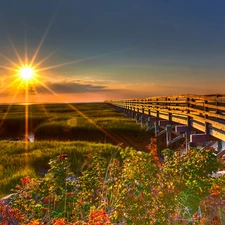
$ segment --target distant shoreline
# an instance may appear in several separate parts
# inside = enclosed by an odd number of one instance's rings
[[[12,103],[14,104],[10,103],[0,103],[0,105],[18,105],[22,106],[25,105],[23,106],[28,105],[33,105],[44,104],[42,105],[51,104],[84,104],[88,103],[86,104],[93,103],[104,103],[102,102],[44,102],[46,103],[36,102],[38,103],[32,102],[34,103]]]

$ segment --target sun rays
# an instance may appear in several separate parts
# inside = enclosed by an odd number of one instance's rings
[[[33,78],[35,74],[35,70],[31,67],[27,66],[23,67],[22,66],[19,70],[19,74],[21,78],[27,81],[33,80],[31,79]]]
[[[59,50],[59,48],[53,51],[42,57],[40,57],[41,49],[50,29],[53,22],[53,17],[48,26],[34,52],[33,55],[29,55],[29,50],[26,37],[25,38],[25,44],[23,52],[19,51],[11,39],[8,37],[11,48],[15,56],[13,61],[7,54],[0,53],[0,57],[4,60],[1,61],[0,67],[5,73],[1,77],[4,84],[0,86],[0,92],[1,96],[8,94],[11,99],[8,108],[4,114],[3,118],[0,118],[0,128],[1,128],[9,112],[12,105],[18,102],[17,96],[23,96],[23,101],[25,109],[24,133],[25,139],[25,153],[28,153],[28,148],[29,122],[29,105],[30,99],[34,96],[41,102],[47,101],[41,99],[41,93],[39,93],[40,87],[48,91],[51,95],[55,96],[58,102],[65,102],[65,99],[59,94],[58,94],[48,86],[46,80],[49,82],[50,78],[47,74],[47,71],[77,63],[78,63],[94,59],[97,57],[100,57],[116,53],[124,50],[115,51],[96,55],[78,59],[74,60],[66,61],[54,64],[50,63],[47,63],[50,58]],[[109,136],[111,136],[103,129],[81,112],[72,105],[68,104],[73,110],[77,112],[91,123],[95,125],[99,130]],[[47,111],[45,108],[43,103],[41,105],[47,115]]]
[[[53,94],[53,91],[45,85],[44,80],[49,78],[40,73],[39,69],[41,69],[40,65],[48,59],[55,54],[55,52],[51,53],[47,56],[42,58],[39,62],[35,62],[45,37],[47,34],[46,32],[45,35],[42,39],[35,52],[31,59],[29,59],[27,51],[29,49],[25,45],[25,56],[23,61],[21,56],[12,41],[10,41],[11,45],[16,57],[17,61],[13,60],[1,53],[0,56],[7,62],[0,66],[0,68],[6,71],[7,76],[4,77],[3,85],[1,85],[0,94],[4,96],[6,95],[10,96],[10,102],[8,107],[6,111],[0,121],[0,128],[1,128],[9,112],[12,105],[16,103],[17,96],[23,94],[23,102],[25,103],[24,128],[24,132],[25,154],[26,162],[28,161],[27,157],[29,141],[28,137],[30,132],[29,129],[29,104],[28,106],[30,94],[34,95],[41,100],[40,96],[36,88],[37,85],[42,87],[46,89]],[[43,104],[43,108],[46,114],[47,112]]]
[[[29,119],[29,99],[31,95],[36,96],[40,102],[42,94],[38,93],[38,88],[42,87],[58,99],[59,103],[66,100],[49,87],[48,87],[46,82],[45,84],[45,79],[50,80],[49,76],[44,75],[43,72],[68,65],[84,61],[91,59],[96,57],[90,57],[61,63],[40,67],[55,54],[59,50],[56,50],[43,57],[37,61],[38,56],[41,48],[47,35],[48,31],[50,27],[48,27],[37,48],[32,57],[29,57],[27,43],[24,49],[25,53],[20,53],[17,49],[12,40],[9,39],[11,47],[17,59],[12,60],[7,56],[0,52],[0,57],[5,60],[5,64],[0,64],[0,68],[7,72],[7,76],[5,76],[5,84],[0,89],[0,94],[4,95],[8,94],[11,98],[7,111],[4,114],[3,118],[1,118],[0,129],[3,124],[5,119],[6,119],[11,107],[11,105],[16,103],[17,96],[23,94],[23,101],[25,104],[25,122],[24,120],[25,129],[24,133],[25,139],[25,153],[29,152],[28,151]],[[46,114],[47,112],[43,103],[42,105]],[[76,111],[78,110],[74,107],[71,107]],[[24,57],[21,56],[24,55]]]

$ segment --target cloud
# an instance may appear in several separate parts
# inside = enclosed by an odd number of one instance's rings
[[[78,93],[97,92],[107,91],[107,86],[103,85],[85,84],[80,83],[77,79],[76,81],[65,79],[67,80],[65,80],[58,82],[50,83],[45,83],[46,86],[53,91],[59,94],[65,93],[64,94],[74,93]],[[40,85],[39,84],[36,88],[37,92],[41,94],[45,93],[49,93],[49,90]]]

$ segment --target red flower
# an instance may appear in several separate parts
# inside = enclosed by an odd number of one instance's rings
[[[58,156],[60,157],[58,158],[62,159],[66,159],[68,156],[68,154],[62,154]]]
[[[66,221],[65,222],[65,218],[60,218],[62,219],[57,219],[53,220],[53,224],[56,225],[64,225]]]
[[[73,197],[73,194],[71,193],[67,193],[65,194],[69,197]]]
[[[43,201],[44,204],[48,204],[49,200],[48,197],[45,197]]]
[[[94,222],[94,224],[99,225],[108,224],[110,221],[108,214],[102,209],[100,210],[95,210],[91,212],[90,211],[89,218],[89,222]]]
[[[27,177],[26,177],[22,179],[22,184],[25,185],[29,183],[30,183],[30,179]]]
[[[43,207],[41,210],[42,210],[45,214],[48,209]]]
[[[78,206],[84,205],[82,204],[84,203],[80,200],[79,202],[78,200]]]

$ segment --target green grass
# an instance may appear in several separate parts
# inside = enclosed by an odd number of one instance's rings
[[[101,126],[106,129],[122,131],[139,131],[143,130],[140,125],[141,124],[137,124],[134,120],[129,119],[131,118],[123,117],[120,118],[116,117],[104,117],[102,118],[98,118],[94,120]]]
[[[145,132],[145,127],[141,129],[140,124],[136,124],[135,120],[128,118],[125,114],[117,112],[115,109],[104,103],[78,103],[76,104],[62,104],[30,105],[29,108],[29,131],[34,132],[36,140],[40,140],[79,141],[92,141],[104,143],[114,143],[110,138],[106,138],[104,132],[100,131],[98,126],[99,126],[108,132],[116,134],[127,140],[129,139],[133,141],[143,143],[142,150],[151,136]],[[12,137],[24,135],[25,125],[25,106],[17,105],[13,105],[0,128],[0,133],[1,137]],[[4,117],[8,107],[4,106],[0,112],[0,120]]]
[[[86,142],[57,142],[59,141],[48,142],[44,141],[40,142],[29,143],[27,154],[25,148],[25,143],[21,142],[16,142],[0,141],[0,163],[0,197],[4,196],[11,193],[11,189],[15,188],[16,184],[21,184],[20,179],[27,176],[31,177],[36,177],[40,176],[40,171],[43,169],[48,169],[48,163],[50,159],[60,154],[65,153],[69,154],[69,158],[71,165],[71,170],[75,173],[80,173],[84,160],[84,156],[89,153],[95,151],[101,151],[105,157],[109,157],[112,152],[118,151],[118,147],[109,144],[105,144]]]
[[[120,142],[126,142],[138,150],[145,150],[145,146],[149,143],[150,134],[145,131],[145,127],[141,128],[140,124],[136,124],[135,120],[128,118],[124,113],[118,113],[115,109],[104,103],[81,103],[72,105],[62,104],[29,105],[29,132],[34,132],[35,136],[35,143],[29,143],[28,151],[25,155],[25,146],[23,142],[18,142],[0,141],[0,197],[10,193],[10,189],[15,187],[16,184],[20,183],[20,178],[27,176],[34,177],[39,175],[41,169],[47,169],[49,159],[62,153],[69,153],[73,172],[78,173],[81,168],[84,159],[84,155],[92,151],[101,150],[107,156],[112,151],[116,151],[117,147],[110,144],[118,144],[104,133],[104,130],[114,136]],[[25,129],[25,106],[17,105],[12,105],[8,113],[6,114],[8,107],[2,105],[0,109],[0,136],[1,138],[18,137],[24,135]]]

